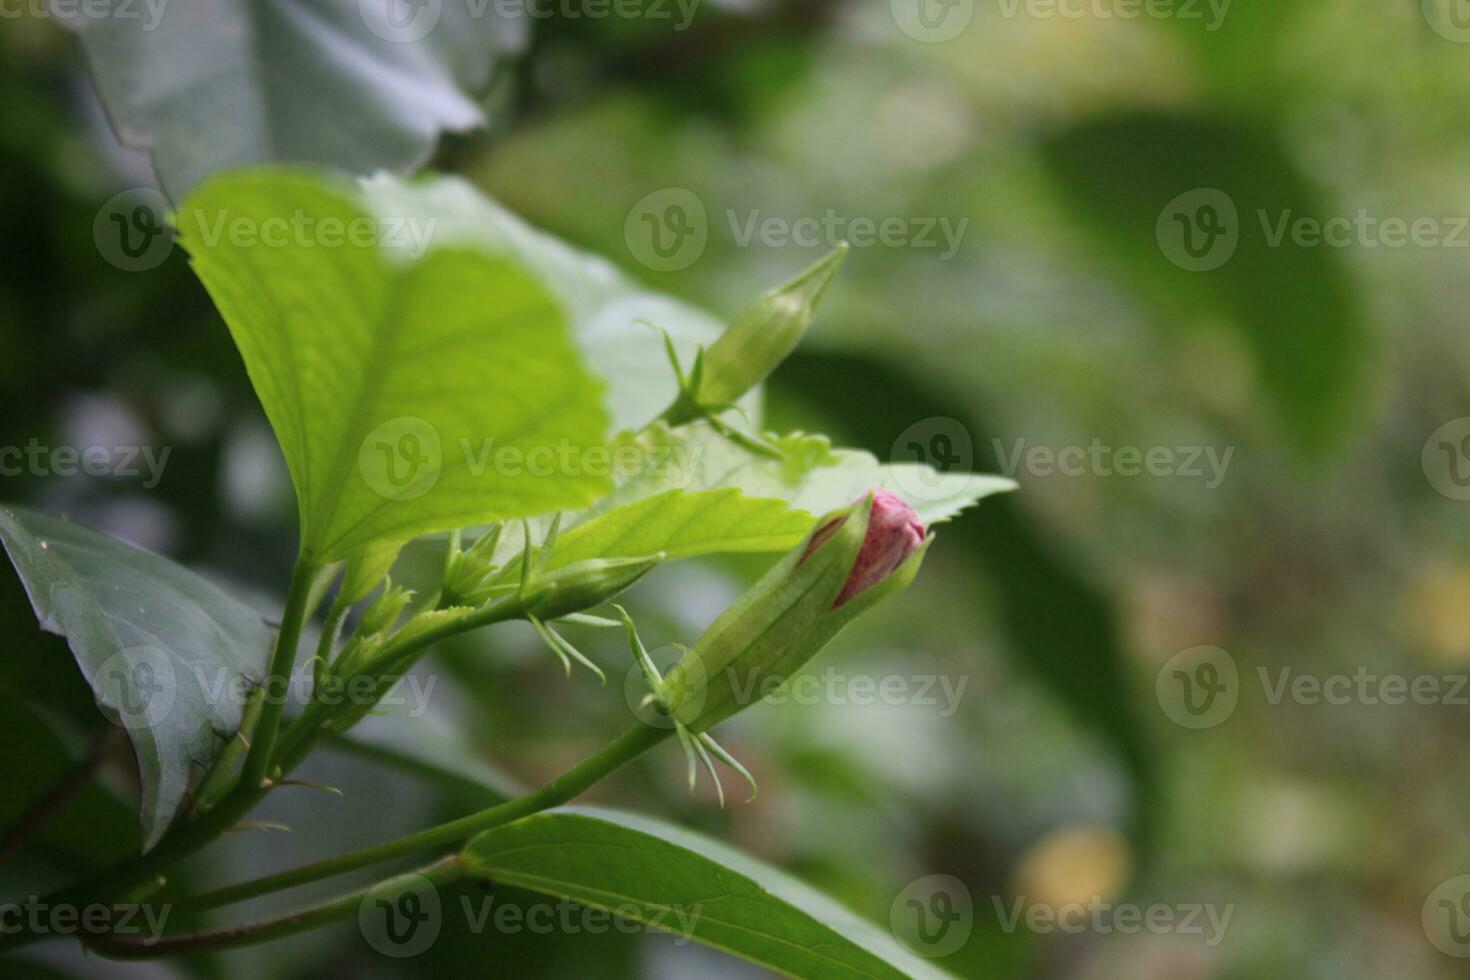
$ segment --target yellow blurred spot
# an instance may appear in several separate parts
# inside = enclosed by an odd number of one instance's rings
[[[1108,902],[1119,894],[1126,885],[1132,870],[1131,851],[1125,838],[1113,828],[1099,825],[1072,825],[1060,828],[1042,838],[1021,857],[1016,870],[1017,891],[1029,904],[1046,905],[1055,908],[1074,903]]]
[[[1429,567],[1411,588],[1408,598],[1409,627],[1417,631],[1416,639],[1443,661],[1461,661],[1470,659],[1470,564],[1441,564]]]

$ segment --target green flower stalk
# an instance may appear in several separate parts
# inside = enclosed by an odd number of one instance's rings
[[[749,705],[749,693],[788,679],[857,616],[905,588],[914,579],[930,540],[916,514],[900,497],[881,489],[867,495],[849,508],[826,517],[802,545],[788,554],[744,596],[717,619],[663,682],[666,706],[674,718],[692,733],[702,733]]]

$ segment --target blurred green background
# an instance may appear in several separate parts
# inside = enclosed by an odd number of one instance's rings
[[[734,720],[721,739],[761,780],[759,800],[718,810],[707,783],[691,798],[676,751],[660,751],[592,795],[702,828],[817,884],[881,925],[898,927],[905,887],[932,874],[954,877],[971,904],[964,945],[937,961],[960,976],[990,978],[1451,978],[1470,949],[1470,832],[1466,673],[1470,673],[1470,350],[1464,312],[1470,302],[1470,35],[1456,29],[1462,0],[1278,0],[1274,4],[933,2],[932,31],[894,2],[705,0],[684,31],[666,18],[549,17],[494,85],[492,126],[442,141],[434,167],[462,174],[531,223],[611,259],[635,278],[726,317],[848,236],[855,246],[802,349],[767,386],[767,428],[820,431],[886,459],[911,458],[1013,476],[1022,487],[944,527],[916,587],[844,636],[809,669],[833,678],[815,703],[765,705]],[[153,183],[145,156],[118,146],[98,105],[76,39],[43,16],[0,25],[0,218],[10,234],[0,274],[0,446],[169,446],[162,480],[6,473],[0,496],[78,519],[226,578],[269,605],[287,578],[295,545],[293,501],[282,461],[223,325],[178,252],[144,273],[114,267],[93,239],[98,208],[117,192]],[[600,633],[577,637],[613,678],[608,687],[564,680],[530,634],[511,627],[458,643],[423,667],[439,680],[430,716],[381,726],[395,746],[423,739],[454,764],[533,784],[581,757],[625,723],[623,640]],[[21,976],[307,976],[748,977],[761,971],[667,937],[455,931],[415,961],[382,959],[350,925],[275,945],[195,962],[121,966],[49,946],[0,967]],[[58,779],[102,724],[62,642],[39,634],[12,572],[0,572],[0,826]],[[343,787],[343,799],[306,792],[269,807],[293,832],[236,835],[194,865],[200,877],[236,879],[374,841],[462,811],[472,797],[330,752],[306,776]],[[117,756],[89,804],[0,871],[6,894],[38,889],[126,850],[137,836],[125,755]],[[647,638],[689,642],[763,567],[748,560],[664,567],[630,594]],[[1125,931],[1111,918],[1073,932],[1008,922],[1015,901],[1047,910],[1077,903],[1167,910],[1173,924]],[[683,204],[697,243],[664,262],[652,238]],[[1203,656],[1224,678],[1214,713],[1187,710]],[[908,695],[865,704],[851,680],[900,677]],[[1389,677],[1436,692],[1393,705]],[[433,567],[434,544],[408,553],[399,574]],[[893,233],[863,244],[864,222]],[[1130,476],[1128,453],[1156,462]]]

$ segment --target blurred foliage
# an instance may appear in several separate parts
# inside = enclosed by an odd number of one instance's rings
[[[1470,531],[1464,507],[1426,481],[1420,455],[1431,432],[1468,411],[1465,250],[1453,247],[1263,247],[1255,210],[1310,216],[1463,217],[1470,194],[1470,48],[1434,33],[1417,1],[1321,0],[1231,5],[1218,31],[1192,20],[1007,16],[1008,5],[976,3],[969,29],[945,44],[920,44],[895,29],[887,2],[771,3],[706,3],[685,32],[658,21],[543,19],[488,130],[443,143],[437,165],[465,174],[525,219],[614,260],[645,283],[730,315],[825,249],[739,243],[734,231],[750,216],[940,217],[966,224],[956,248],[854,248],[799,356],[776,374],[765,418],[778,431],[805,426],[892,459],[901,433],[939,418],[959,420],[976,469],[993,471],[1019,439],[1031,446],[1208,446],[1235,452],[1225,480],[1019,473],[1022,491],[946,527],[916,589],[811,667],[968,680],[952,716],[932,705],[772,704],[739,716],[721,741],[762,780],[758,802],[725,810],[685,792],[678,753],[660,753],[591,795],[706,829],[805,878],[881,924],[907,883],[935,872],[959,876],[975,899],[975,933],[944,965],[963,977],[1445,979],[1461,972],[1425,939],[1420,907],[1439,882],[1470,871],[1464,705],[1270,704],[1259,674],[1462,676],[1470,666]],[[178,253],[145,274],[110,267],[91,240],[96,208],[117,190],[150,182],[145,162],[114,144],[72,38],[49,22],[17,21],[0,33],[2,216],[13,236],[0,275],[0,446],[143,442],[175,447],[165,479],[153,490],[121,478],[4,477],[2,497],[73,516],[257,590],[278,588],[292,553],[290,484],[226,332]],[[609,687],[564,681],[527,632],[510,628],[446,645],[429,668],[444,675],[434,717],[467,758],[532,783],[576,760],[624,723],[622,641],[590,630],[576,642],[609,671]],[[655,937],[447,933],[426,958],[383,961],[349,928],[160,975],[401,976],[509,972],[526,976],[752,976],[734,963]],[[34,747],[4,756],[7,817],[86,751],[100,729],[56,639],[38,634],[10,573],[0,573],[4,693],[7,743]],[[451,792],[335,754],[311,763],[349,795],[278,804],[294,835],[241,835],[202,860],[218,878],[262,873],[456,812]],[[1058,903],[1103,898],[1233,908],[1225,940],[1209,947],[1199,935],[1007,932],[996,910],[1021,894]],[[691,640],[762,568],[732,559],[658,570],[630,596],[650,645]],[[1185,272],[1160,257],[1154,217],[1178,193],[1203,186],[1225,189],[1240,207],[1241,248],[1215,273]],[[1154,681],[1170,656],[1200,644],[1229,650],[1245,683],[1233,716],[1214,729],[1186,730],[1161,710]],[[630,209],[665,187],[696,193],[709,216],[709,240],[696,262],[676,272],[641,267],[625,235]],[[5,878],[40,888],[96,855],[68,822]],[[46,954],[67,975],[112,975],[110,964]],[[94,789],[127,797],[126,759],[111,762]],[[398,566],[405,580],[440,557],[423,541]]]

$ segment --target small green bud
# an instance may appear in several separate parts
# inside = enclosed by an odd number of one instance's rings
[[[357,553],[346,562],[343,580],[334,604],[343,607],[351,606],[364,599],[383,582],[398,557],[401,545],[390,544],[369,547]]]
[[[414,592],[400,587],[395,587],[389,580],[382,593],[364,612],[356,630],[356,637],[372,637],[384,634],[391,630],[414,597]]]
[[[531,587],[532,605],[528,613],[542,620],[553,620],[597,606],[617,596],[635,583],[665,558],[665,554],[660,552],[647,557],[583,560],[538,576]]]
[[[664,418],[671,425],[680,425],[700,416],[703,410],[722,410],[760,383],[790,354],[811,324],[818,303],[849,249],[845,243],[785,284],[764,295],[740,315],[704,353],[691,380],[692,392],[684,392]]]
[[[693,733],[703,732],[747,706],[772,682],[783,683],[858,615],[907,586],[915,576],[930,541],[912,508],[891,493],[877,491],[862,498],[857,504],[825,517],[804,543],[792,551],[711,625],[695,646],[664,679],[662,686],[669,711]]]
[[[490,600],[498,591],[506,591],[497,576],[498,569],[493,561],[503,525],[497,524],[479,538],[466,550],[461,550],[459,532],[455,532],[451,539],[443,583],[443,604],[448,605],[479,606]]]

